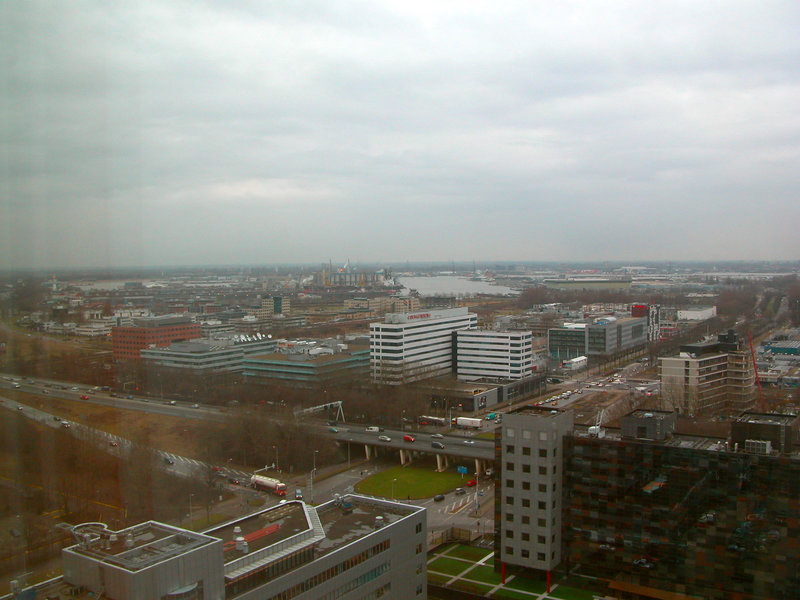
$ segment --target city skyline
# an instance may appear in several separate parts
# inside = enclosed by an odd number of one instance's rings
[[[0,9],[0,57],[3,67],[0,100],[0,253],[3,267],[36,269],[253,264],[318,264],[331,256],[375,263],[428,261],[541,262],[688,260],[796,260],[800,255],[797,163],[800,156],[798,7],[792,4],[735,2],[724,7],[683,2],[660,5],[511,5],[427,3],[320,3],[300,6],[159,2],[143,5],[4,3]]]

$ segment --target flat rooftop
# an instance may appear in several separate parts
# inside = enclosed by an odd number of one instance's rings
[[[205,532],[208,535],[223,540],[223,554],[225,563],[242,557],[242,553],[236,550],[235,537],[242,536],[248,545],[249,551],[252,553],[282,541],[298,533],[309,530],[311,526],[303,508],[303,502],[288,502],[250,515]]]
[[[763,413],[747,412],[734,419],[734,423],[768,424],[787,425],[791,425],[797,418],[796,416],[771,413]]]
[[[674,413],[669,411],[665,411],[641,409],[637,409],[624,416],[627,417],[631,417],[639,419],[648,419],[663,420],[674,415]]]
[[[102,523],[90,523],[74,526],[73,535],[84,540],[70,548],[73,552],[131,571],[138,571],[178,555],[216,541],[213,537],[152,521],[148,521],[120,531],[107,530]]]
[[[322,555],[358,539],[380,528],[379,522],[389,525],[421,509],[397,503],[382,501],[374,501],[361,497],[352,496],[342,498],[339,502],[333,500],[318,507],[318,514],[326,535],[325,539],[318,544],[317,549]]]

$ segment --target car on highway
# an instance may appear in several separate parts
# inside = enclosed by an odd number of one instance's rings
[[[19,405],[18,404],[17,409],[21,411],[22,410],[25,408],[21,405]]]
[[[126,394],[126,399],[133,399],[133,395],[132,394],[128,394],[127,396]]]
[[[338,428],[334,427],[329,427],[328,430],[331,433],[338,433]]]
[[[411,443],[415,442],[416,438],[414,435],[407,434],[403,436],[404,443],[405,442],[411,442]]]
[[[231,484],[235,485],[239,485],[240,484],[240,480],[237,478],[232,476],[228,478],[228,482]]]
[[[378,437],[378,440],[384,442],[390,442],[391,440],[390,436],[382,435]]]
[[[62,427],[65,428],[71,428],[71,424],[69,422],[63,421],[62,423]]]
[[[467,445],[474,445],[475,443],[475,441],[473,440],[464,440],[463,443]]]
[[[439,494],[433,497],[435,502],[440,502],[445,500],[445,496],[443,494]]]
[[[114,392],[110,392],[109,395],[109,396],[114,398],[118,397],[118,394]]]
[[[174,400],[170,400],[168,403],[168,404],[173,406],[176,405],[176,401]]]
[[[72,391],[78,391],[78,388],[74,386],[69,389]]]
[[[432,449],[433,448],[440,449],[445,449],[445,445],[442,443],[437,441],[433,441],[431,444]]]
[[[164,461],[167,465],[174,465],[174,461],[175,462],[172,458],[166,457],[165,456]]]
[[[198,407],[199,409],[199,404],[195,403],[193,404],[192,404],[191,408],[197,409]]]
[[[463,488],[460,487],[455,489],[455,494],[458,495],[462,495],[466,494],[466,490]]]
[[[88,400],[89,398],[90,397],[86,394],[81,394],[80,397],[81,400]]]
[[[469,487],[473,487],[477,485],[477,484],[476,480],[472,479],[472,480],[467,481],[466,486]]]
[[[442,439],[445,437],[441,434],[437,433],[431,435],[431,438],[436,439]]]
[[[114,447],[118,447],[119,445],[117,441],[110,441],[109,444],[109,446]]]

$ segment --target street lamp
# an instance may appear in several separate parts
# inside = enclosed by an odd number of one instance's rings
[[[189,525],[191,528],[192,503],[192,498],[195,494],[191,493],[189,495]]]
[[[398,479],[394,478],[391,483],[391,496],[393,501],[395,497],[394,492],[394,485],[397,480]]]
[[[276,445],[271,446],[274,448],[275,452],[275,469],[279,471],[278,450],[278,446]]]
[[[313,457],[313,469],[315,472],[316,468],[316,456],[319,452],[318,450],[314,450]]]

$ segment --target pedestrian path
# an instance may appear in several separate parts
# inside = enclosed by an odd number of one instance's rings
[[[562,600],[566,599],[585,600],[600,597],[590,592],[553,583],[548,593],[544,582],[525,579],[510,573],[503,584],[500,574],[494,572],[493,565],[494,552],[473,547],[454,544],[441,552],[430,556],[428,560],[428,574],[445,586],[479,593],[488,598],[510,598],[516,600]]]

